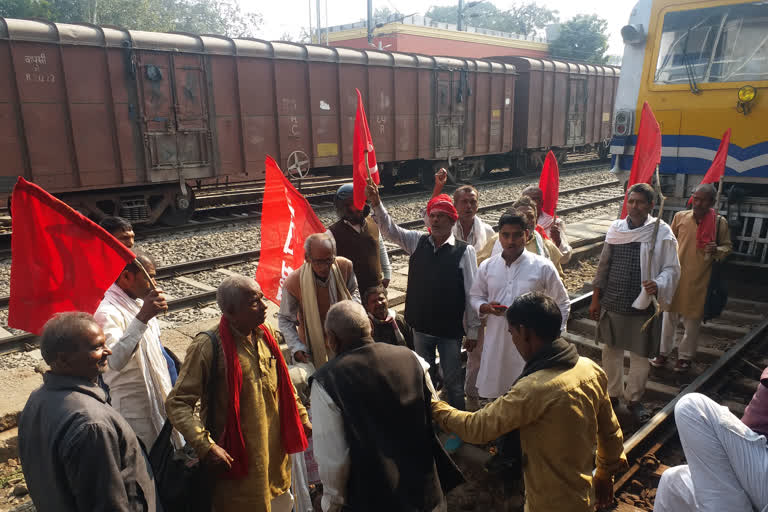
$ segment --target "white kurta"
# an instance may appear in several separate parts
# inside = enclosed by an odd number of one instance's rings
[[[562,315],[561,329],[565,329],[570,309],[570,301],[566,290],[550,260],[525,250],[511,265],[507,265],[500,253],[481,263],[470,296],[472,307],[479,312],[480,305],[494,301],[509,306],[518,296],[531,291],[538,291],[546,294],[552,298],[558,306]],[[525,363],[516,348],[508,331],[508,325],[504,316],[488,315],[483,350],[477,384],[479,395],[485,398],[496,398],[507,392],[521,373]]]

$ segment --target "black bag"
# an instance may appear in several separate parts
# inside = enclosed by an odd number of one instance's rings
[[[704,322],[720,316],[727,303],[728,297],[728,293],[723,276],[723,272],[724,262],[713,261],[711,274],[708,286],[703,318]],[[718,221],[716,229],[716,244],[719,245],[719,227],[722,217],[718,216]]]
[[[155,477],[159,500],[165,512],[210,512],[212,507],[212,485],[214,480],[199,460],[189,445],[180,450],[176,450],[171,442],[172,426],[168,419],[150,450],[148,457]],[[209,408],[205,424],[207,430],[211,433],[214,423],[213,406],[215,395],[216,370],[218,366],[218,340],[213,332],[205,332],[211,339],[213,350],[211,378],[209,380],[208,400]]]

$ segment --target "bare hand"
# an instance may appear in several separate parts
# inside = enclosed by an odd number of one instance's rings
[[[366,197],[370,202],[372,207],[377,207],[381,202],[379,193],[378,186],[371,182],[369,182],[366,187]]]
[[[592,300],[589,309],[589,316],[592,320],[597,321],[599,320],[601,309],[600,301],[598,297],[593,293]]]
[[[222,470],[227,470],[231,469],[234,459],[221,447],[216,444],[213,444],[204,459],[204,463],[214,468]]]
[[[642,285],[648,295],[656,295],[658,291],[658,289],[657,285],[655,281],[649,280],[647,281],[643,281]]]
[[[708,254],[713,254],[716,252],[717,248],[717,244],[714,242],[709,242],[705,247],[705,253]]]
[[[502,316],[505,314],[507,307],[502,305],[494,300],[489,303],[483,304],[479,309],[480,314],[490,314],[496,316]]]
[[[388,288],[390,281],[390,279],[385,279],[387,278],[383,279],[382,280],[382,285],[384,288]]]
[[[463,345],[467,352],[471,352],[476,348],[477,344],[477,339],[473,339],[465,338]]]
[[[598,508],[608,508],[612,506],[614,499],[613,479],[611,476],[605,477],[599,470],[593,479],[593,483],[595,490],[595,495]]]
[[[441,187],[445,185],[447,181],[448,177],[448,175],[446,169],[442,168],[435,174],[435,183],[440,185]]]
[[[312,424],[309,422],[302,424],[304,431],[304,432],[307,438],[310,438],[312,435]]]
[[[168,310],[167,302],[162,290],[157,288],[151,290],[143,299],[143,304],[136,318],[145,324],[153,318],[159,314]]]
[[[561,243],[561,234],[559,226],[555,223],[553,223],[550,228],[550,237],[552,241],[556,246],[560,247]]]
[[[298,351],[293,354],[293,357],[296,362],[307,363],[309,362],[309,356],[306,352],[302,351]]]

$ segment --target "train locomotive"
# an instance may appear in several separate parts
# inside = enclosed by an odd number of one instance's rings
[[[614,170],[625,180],[631,167],[640,114],[644,101],[652,107],[662,132],[662,156],[659,170],[662,190],[668,199],[665,209],[670,215],[686,207],[687,200],[710,166],[724,132],[730,127],[732,131],[722,195],[722,211],[727,215],[734,234],[734,260],[745,265],[767,266],[768,259],[768,3],[733,0],[698,1],[660,0],[640,0],[633,9],[628,24],[622,30],[625,48],[615,106],[613,134],[610,151]]]
[[[539,165],[549,148],[563,158],[568,151],[599,151],[607,155],[611,132],[612,107],[619,78],[618,68],[524,58],[468,59],[182,34],[154,33],[88,25],[0,18],[0,149],[5,160],[0,171],[0,201],[5,202],[17,176],[24,176],[94,219],[117,214],[137,223],[183,224],[194,212],[196,187],[210,183],[231,184],[264,178],[264,156],[270,154],[293,178],[314,174],[351,175],[352,143],[357,87],[362,93],[385,186],[416,175],[429,187],[436,167],[448,167],[454,179],[469,180],[500,167],[524,168]]]

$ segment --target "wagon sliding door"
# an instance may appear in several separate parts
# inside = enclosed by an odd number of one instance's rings
[[[586,117],[587,111],[587,81],[585,76],[570,76],[569,83],[567,124],[566,143],[568,146],[581,145],[585,144]]]
[[[435,76],[435,158],[457,157],[464,155],[464,126],[465,118],[466,86],[463,82],[460,71],[437,70]]]
[[[202,56],[191,54],[178,55],[156,52],[138,52],[136,72],[140,97],[140,121],[148,165],[147,182],[169,181],[182,178],[199,178],[213,175],[210,165],[211,137],[208,119],[208,99],[204,64]]]

